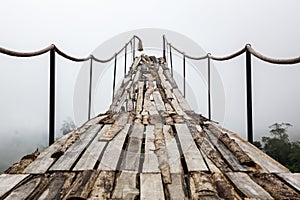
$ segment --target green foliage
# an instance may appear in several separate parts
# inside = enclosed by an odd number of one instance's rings
[[[67,119],[63,121],[62,126],[60,130],[62,133],[64,135],[74,130],[75,128],[76,130],[76,126],[72,119],[68,117]]]
[[[287,123],[275,123],[269,127],[270,129],[270,133],[273,137],[262,137],[262,141],[263,145],[262,146],[260,142],[256,141],[254,145],[261,149],[267,154],[279,162],[287,167],[293,172],[300,172],[300,142],[291,142],[289,141],[289,137],[287,132],[288,128],[292,126],[291,124]]]

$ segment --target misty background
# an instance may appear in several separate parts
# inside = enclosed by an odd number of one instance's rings
[[[92,53],[100,44],[123,32],[144,28],[157,28],[175,31],[188,37],[201,46],[203,50],[217,56],[227,55],[240,49],[248,43],[255,49],[265,55],[276,58],[288,58],[300,56],[300,30],[298,26],[300,20],[299,1],[295,0],[280,1],[268,0],[263,1],[255,0],[251,1],[229,0],[224,2],[215,0],[209,1],[196,0],[184,1],[143,1],[133,0],[123,1],[111,0],[61,1],[13,0],[1,3],[0,12],[0,46],[8,49],[25,52],[41,49],[53,43],[63,51],[76,57],[85,57]],[[0,172],[19,160],[23,156],[36,150],[45,148],[48,144],[48,77],[49,55],[45,54],[41,56],[30,58],[17,58],[0,55],[0,161]],[[268,135],[268,127],[276,122],[287,122],[293,125],[289,130],[290,138],[294,140],[300,140],[300,119],[298,114],[300,106],[300,93],[298,89],[300,82],[300,65],[275,65],[266,63],[257,59],[252,56],[253,76],[253,103],[254,137],[256,141],[263,135]],[[245,55],[228,61],[213,63],[223,83],[225,98],[225,114],[223,119],[217,119],[225,127],[238,133],[246,139],[245,90]],[[60,130],[63,121],[69,118],[75,121],[73,102],[75,86],[78,76],[85,63],[75,63],[57,56],[56,61],[57,70],[56,111],[56,133],[58,138],[62,134]],[[110,102],[111,94],[102,92],[103,83],[99,80],[95,95],[97,107],[94,112],[105,112]],[[205,114],[205,103],[195,102],[193,95],[188,100],[194,108]],[[198,82],[191,82],[190,87],[199,87]],[[204,52],[190,52],[195,56],[199,56]],[[213,106],[213,117],[218,112]],[[108,67],[106,78],[111,74]],[[81,98],[88,98],[84,92]],[[83,120],[75,124],[79,127]],[[205,89],[205,82],[200,87]],[[175,46],[177,41],[171,41]],[[186,54],[191,53],[186,49]]]

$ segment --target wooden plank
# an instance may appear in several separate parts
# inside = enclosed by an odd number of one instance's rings
[[[208,136],[214,145],[218,150],[223,157],[234,171],[239,171],[246,172],[250,170],[246,167],[240,164],[238,160],[230,150],[220,141],[219,140],[210,130],[206,129],[205,129],[207,133]]]
[[[1,174],[0,177],[0,198],[5,194],[15,187],[18,184],[23,180],[29,176],[29,174]]]
[[[208,171],[208,169],[200,152],[196,145],[188,128],[186,124],[175,124],[176,129],[177,133],[185,160],[186,161],[189,172],[196,171]]]
[[[80,139],[75,142],[65,153],[65,154],[60,157],[54,164],[50,169],[50,171],[56,171],[54,170],[62,171],[66,171],[70,170],[72,166],[82,152],[87,146],[92,139],[99,131],[102,126],[103,125],[97,125],[91,126],[86,132],[81,135],[80,134]]]
[[[124,113],[120,113],[114,123],[109,130],[100,135],[99,138],[100,141],[109,141],[113,139],[124,127],[126,124],[128,120],[129,114],[131,113],[125,112]]]
[[[223,131],[227,132],[229,136],[237,142],[242,149],[252,160],[258,164],[259,164],[262,169],[262,171],[274,173],[285,173],[290,171],[285,167],[276,161],[266,154],[256,147],[240,137],[236,134],[227,130],[222,129],[224,130]]]
[[[63,187],[65,183],[66,183],[68,179],[73,179],[75,175],[75,173],[66,173],[58,172],[60,173],[55,173],[51,175],[51,180],[50,182],[41,194],[38,199],[40,200],[49,199],[61,199],[61,198],[63,194]]]
[[[94,139],[82,156],[73,169],[73,171],[90,170],[94,169],[94,167],[96,163],[99,159],[99,157],[103,150],[107,142],[103,141],[98,141],[97,137],[96,139],[95,137]],[[111,128],[111,125],[104,125],[102,129],[101,129],[96,137],[100,136]]]
[[[130,124],[126,124],[124,128],[121,131],[113,140],[109,142],[107,147],[105,150],[100,163],[98,167],[99,170],[113,170],[113,171],[117,170],[117,166],[121,153],[123,149],[122,148],[124,144],[126,137],[130,127]]]
[[[204,172],[192,172],[190,175],[189,179],[189,183],[191,192],[192,199],[210,199],[215,200],[220,199],[214,186],[213,185],[210,175]]]
[[[99,172],[90,170],[86,170],[77,174],[76,178],[72,184],[64,199],[87,199],[92,190],[97,177]]]
[[[159,79],[160,77],[161,84],[165,92],[167,98],[169,99],[173,99],[173,96],[171,91],[168,85],[165,80],[166,79],[163,74],[163,71],[161,67],[159,67],[158,73]]]
[[[135,172],[123,170],[120,175],[117,179],[115,188],[113,192],[112,199],[135,199],[139,194],[139,190],[137,189],[136,178],[137,173]]]
[[[171,174],[172,183],[168,184],[167,185],[168,192],[169,196],[167,199],[182,200],[187,198],[184,194],[188,192],[183,190],[185,189],[182,188],[187,188],[184,185],[184,183],[183,174]]]
[[[226,173],[226,175],[230,180],[238,189],[240,191],[246,196],[250,198],[267,199],[273,199],[271,195],[267,192],[260,186],[253,181],[246,173],[240,172],[230,172]]]
[[[168,161],[170,168],[170,173],[182,173],[181,159],[176,141],[174,134],[171,127],[168,125],[164,125],[163,130],[164,137],[165,139],[166,147],[168,155]]]
[[[29,180],[24,184],[23,184],[17,188],[12,191],[5,199],[6,200],[26,199],[31,195],[41,182],[42,178],[38,177],[35,177]]]
[[[300,193],[300,173],[277,173],[279,174],[275,174],[277,175],[282,178],[282,179],[288,183],[293,187]]]
[[[156,173],[160,172],[159,167],[158,159],[155,153],[154,154],[155,149],[154,140],[154,125],[148,125],[150,126],[146,126],[146,129],[145,134],[146,132],[145,147],[144,159],[143,168],[143,173]]]
[[[140,81],[138,83],[138,95],[137,99],[136,112],[137,115],[140,114],[141,110],[142,112],[143,104],[143,96],[144,86],[144,82]]]
[[[154,91],[152,95],[153,95],[154,100],[156,107],[158,111],[165,111],[165,108],[164,103],[161,96],[160,97],[160,93],[158,91]]]
[[[122,169],[133,171],[138,171],[139,169],[139,164],[141,153],[141,148],[143,135],[144,131],[144,127],[142,124],[138,123],[134,123],[133,127],[132,132],[129,137],[130,137],[129,140],[127,150],[122,165]]]
[[[111,196],[113,189],[114,186],[115,172],[111,171],[100,171],[100,172],[95,182],[94,186],[88,199],[89,200],[107,199],[111,199]]]
[[[59,139],[53,144],[40,153],[40,155],[28,166],[24,169],[23,173],[28,174],[26,173],[35,174],[41,174],[45,173],[56,159],[57,158],[52,158],[52,154],[60,147],[64,144],[70,135],[71,134],[66,134],[68,135],[65,135]]]
[[[179,89],[177,88],[178,89],[173,89],[173,92],[176,97],[177,100],[184,111],[191,111],[191,109],[187,101],[183,96]]]
[[[192,118],[187,115],[182,109],[180,105],[178,103],[176,99],[172,99],[174,100],[171,100],[171,103],[177,114],[184,117],[184,118],[188,120],[192,120]]]
[[[157,200],[161,200],[165,199],[164,197],[164,193],[161,176],[160,174],[141,173],[143,174],[140,174],[140,179],[141,191],[140,198],[144,200],[151,200],[155,199]]]
[[[84,124],[86,125],[90,125],[88,126],[93,125],[99,123],[102,119],[106,118],[108,115],[100,115],[102,116],[98,116],[91,119]]]
[[[178,88],[178,87],[175,80],[173,78],[171,74],[169,69],[165,70],[164,69],[164,74],[167,78],[167,79],[170,83],[173,89]]]

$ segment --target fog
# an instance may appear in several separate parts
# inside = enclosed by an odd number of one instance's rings
[[[276,58],[288,58],[300,56],[300,29],[296,26],[300,23],[299,1],[295,0],[279,1],[269,0],[261,1],[257,0],[249,1],[232,0],[224,1],[213,0],[209,1],[196,0],[184,1],[140,1],[136,0],[120,1],[113,0],[109,1],[102,0],[70,1],[46,0],[42,1],[32,0],[13,0],[2,3],[0,9],[0,46],[9,49],[19,51],[32,51],[40,49],[54,43],[63,51],[77,57],[84,57],[96,51],[97,47],[117,35],[129,31],[146,28],[175,31],[191,39],[204,50],[200,52],[191,52],[185,48],[186,53],[196,55],[209,52],[217,56],[227,55],[242,48],[249,42],[253,48],[265,55]],[[49,54],[32,58],[14,58],[0,54],[0,95],[1,99],[0,108],[0,172],[18,160],[24,155],[47,146],[48,130],[48,78]],[[300,65],[277,65],[269,64],[252,57],[253,75],[253,95],[254,133],[255,139],[259,139],[263,134],[267,134],[269,126],[276,122],[289,122],[294,126],[289,129],[291,139],[300,139],[300,119],[298,113],[300,109],[300,94],[298,90],[300,69]],[[213,76],[213,81],[219,78],[224,89],[224,100],[220,99],[225,106],[224,117],[218,117],[219,108],[213,104],[213,118],[227,128],[239,133],[242,137],[246,137],[245,98],[245,59],[243,55],[232,60],[223,62],[213,62],[214,67],[219,76]],[[87,63],[74,63],[57,56],[56,133],[59,138],[61,125],[66,118],[71,117],[79,126],[85,121],[87,104],[79,121],[75,119],[74,97],[76,84]],[[206,115],[206,94],[194,88],[206,88],[205,74],[199,74],[203,80],[193,82],[193,70],[186,72],[189,77],[187,98],[194,109]],[[106,110],[111,98],[110,89],[105,94],[101,89],[104,78],[111,79],[110,62],[107,66],[107,72],[95,82],[94,115]],[[175,77],[181,86],[180,56],[175,57],[177,61],[174,67],[177,73]],[[82,84],[82,98],[87,98],[86,85]],[[175,45],[181,41],[170,41]],[[201,66],[206,63],[191,64]],[[118,74],[119,82],[123,74]],[[196,98],[205,98],[202,102]],[[88,81],[87,77],[81,81]],[[219,88],[211,88],[215,91]]]

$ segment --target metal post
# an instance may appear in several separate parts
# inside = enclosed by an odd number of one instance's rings
[[[251,143],[253,143],[253,130],[252,111],[252,81],[251,62],[251,54],[247,49],[246,52],[246,80],[247,98],[247,133],[248,141]]]
[[[208,56],[208,67],[207,72],[208,88],[208,117],[210,121],[211,119],[211,96],[210,92],[211,88],[211,70],[210,72],[211,68],[211,59],[209,53]]]
[[[113,83],[113,88],[112,101],[114,100],[115,87],[116,77],[116,73],[117,59],[117,54],[115,54],[114,64],[114,68]]]
[[[91,56],[90,60],[89,79],[89,95],[88,110],[88,120],[92,119],[91,118],[91,106],[92,90],[92,82],[93,66],[93,59]]]
[[[166,49],[165,42],[166,44],[165,36],[163,36],[163,57],[166,62]]]
[[[169,44],[170,50],[169,54],[170,52],[170,60],[171,72],[173,78],[173,67],[172,54],[172,49],[171,44]]]
[[[133,46],[132,44],[133,48],[132,52],[133,56],[133,62],[135,58],[135,38],[133,38]]]
[[[50,51],[50,74],[49,93],[49,146],[54,143],[55,135],[55,78],[56,80],[55,71],[55,50],[53,47]]]
[[[183,90],[184,96],[183,94],[184,98],[186,95],[186,65],[185,58],[185,54],[183,54]]]
[[[125,56],[124,60],[125,58],[124,69],[124,78],[126,76],[127,68],[127,44],[125,47]]]

